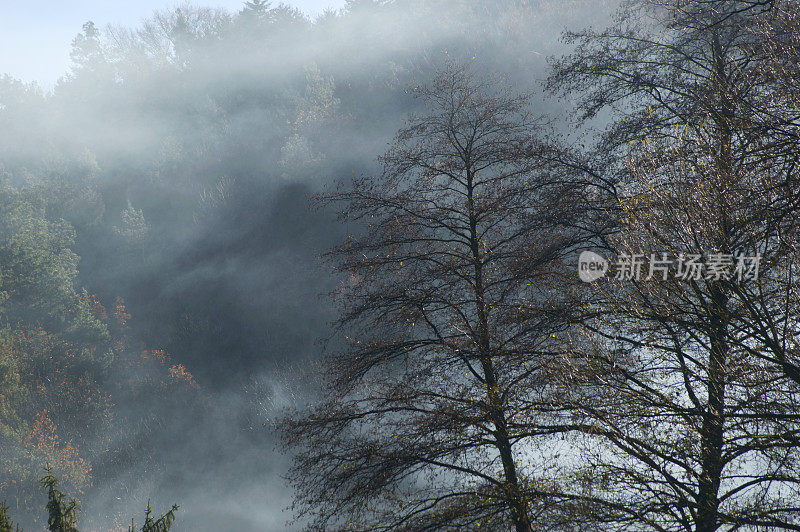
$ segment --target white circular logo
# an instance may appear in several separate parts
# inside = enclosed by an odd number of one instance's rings
[[[595,281],[605,276],[608,270],[608,263],[606,259],[600,255],[591,251],[583,251],[580,255],[578,261],[578,272],[581,280],[588,283]]]

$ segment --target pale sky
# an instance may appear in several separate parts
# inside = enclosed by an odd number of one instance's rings
[[[69,65],[69,52],[72,39],[79,33],[84,22],[91,20],[101,29],[108,24],[134,26],[151,15],[154,11],[174,8],[183,2],[174,0],[0,0],[0,75],[5,74],[28,81],[36,81],[46,88],[51,88],[57,79],[66,72]],[[345,0],[284,0],[284,3],[294,6],[313,16],[320,13],[327,7],[340,8],[345,4]],[[226,8],[230,11],[239,11],[245,0],[193,0],[192,5]]]

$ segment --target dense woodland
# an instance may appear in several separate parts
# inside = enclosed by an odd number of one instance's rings
[[[798,300],[800,89],[800,6],[795,0],[493,0],[356,0],[312,19],[288,6],[251,0],[236,13],[188,5],[156,13],[137,27],[98,27],[88,20],[71,43],[71,69],[51,88],[0,76],[0,440],[0,530],[318,530],[643,530],[666,531],[800,530],[800,308]],[[759,256],[759,271],[750,278],[699,269],[694,276],[652,275],[661,255],[688,258]],[[578,279],[578,254],[588,249],[613,260],[640,255],[643,277],[609,275],[589,284]]]

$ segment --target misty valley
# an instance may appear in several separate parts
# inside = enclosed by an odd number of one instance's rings
[[[0,532],[358,531],[687,532],[800,530],[800,4],[797,0],[326,0],[186,2],[44,2],[0,7],[0,300]],[[46,63],[48,53],[69,63]]]

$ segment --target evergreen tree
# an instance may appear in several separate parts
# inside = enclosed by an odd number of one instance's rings
[[[149,499],[145,514],[145,521],[139,532],[168,532],[172,526],[175,518],[175,512],[179,509],[178,505],[173,505],[171,510],[155,520],[151,515],[152,511]],[[132,521],[129,532],[137,532],[136,530],[135,523]]]
[[[240,15],[244,17],[253,18],[260,21],[268,21],[269,15],[271,8],[271,2],[268,0],[250,0],[245,3]]]
[[[80,71],[86,70],[90,71],[95,70],[101,65],[105,63],[105,60],[100,39],[100,32],[92,21],[87,21],[82,28],[83,31],[76,36],[72,42],[72,49],[70,53],[70,57],[73,63],[73,70]]]
[[[18,526],[13,523],[8,514],[9,507],[4,501],[0,506],[0,532],[23,532]]]
[[[40,480],[41,484],[47,488],[48,492],[48,502],[46,506],[48,513],[48,530],[51,532],[79,532],[77,528],[77,514],[78,506],[76,501],[72,498],[69,502],[65,502],[66,495],[58,489],[59,481],[56,477],[52,475],[49,467],[45,469],[46,475]]]

